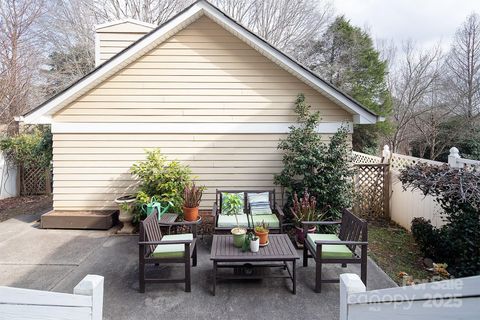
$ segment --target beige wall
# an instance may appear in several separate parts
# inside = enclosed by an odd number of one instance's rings
[[[353,121],[351,115],[273,63],[208,19],[203,17],[62,110],[54,115],[55,123],[99,123],[112,122],[129,124],[133,122],[158,123],[182,123],[186,126],[191,122],[240,123],[290,123],[295,121],[293,103],[298,93],[303,91],[314,108],[321,111],[323,122]],[[282,154],[276,148],[282,134],[240,134],[236,133],[214,134],[188,134],[172,132],[171,134],[123,133],[54,133],[54,209],[60,210],[101,209],[115,207],[112,201],[116,196],[135,190],[135,184],[128,171],[133,162],[144,159],[144,149],[158,147],[171,159],[177,159],[189,164],[201,183],[208,187],[202,207],[207,208],[211,206],[215,188],[273,188],[273,174],[280,171]]]

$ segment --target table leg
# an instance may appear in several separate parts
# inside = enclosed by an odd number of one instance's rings
[[[292,265],[292,271],[293,275],[292,279],[293,287],[293,291],[292,289],[293,294],[296,294],[296,260],[293,260]]]
[[[213,263],[213,292],[212,292],[214,297],[215,295],[216,290],[216,286],[217,274],[216,276],[217,270],[217,263],[215,260]]]

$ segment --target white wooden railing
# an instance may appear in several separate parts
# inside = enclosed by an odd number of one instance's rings
[[[104,277],[95,275],[87,275],[74,289],[72,294],[7,287],[0,287],[0,319],[3,320],[64,320],[101,320],[103,309],[103,293]]]
[[[409,286],[370,291],[366,291],[365,285],[356,274],[346,274],[340,275],[340,320],[386,319],[390,320],[411,319],[431,320],[452,319],[480,319],[480,276],[455,279]]]

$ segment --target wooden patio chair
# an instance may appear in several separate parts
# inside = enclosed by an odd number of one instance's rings
[[[345,267],[349,264],[360,264],[361,268],[361,279],[366,286],[367,279],[367,248],[368,244],[367,223],[365,220],[359,218],[349,211],[350,210],[344,209],[341,221],[332,221],[302,222],[304,230],[304,234],[307,234],[306,240],[304,244],[303,255],[303,266],[308,267],[308,258],[312,257],[316,261],[315,284],[315,292],[321,292],[321,283],[338,283],[340,279],[322,279],[322,266],[325,264],[340,264]],[[339,235],[331,234],[307,233],[308,229],[315,225],[339,225],[340,225]],[[358,245],[360,248],[359,253],[355,250]]]
[[[224,190],[216,189],[216,200],[212,209],[212,214],[215,218],[215,234],[228,233],[234,227],[236,226],[236,221],[234,215],[227,216],[222,214],[221,210],[222,206],[222,193],[242,193],[244,198],[243,215],[237,215],[240,226],[249,229],[253,229],[255,225],[264,221],[269,224],[270,233],[282,233],[282,225],[284,221],[284,214],[280,206],[276,205],[275,193],[275,189],[269,190]],[[269,199],[270,207],[272,211],[272,215],[258,215],[256,216],[251,214],[251,209],[248,202],[248,193],[264,193],[269,192]]]
[[[158,222],[158,213],[156,211],[140,223],[139,238],[139,290],[141,293],[145,292],[145,285],[147,282],[156,283],[185,283],[185,292],[191,292],[191,265],[196,266],[197,262],[197,256],[196,239],[197,235],[196,228],[196,222],[190,223],[186,222],[181,224],[190,226],[192,233],[168,235],[162,236],[160,225]],[[145,267],[149,264],[157,266],[161,266],[167,264],[177,264],[180,263],[184,264],[185,272],[184,278],[176,279],[147,278],[145,274]]]

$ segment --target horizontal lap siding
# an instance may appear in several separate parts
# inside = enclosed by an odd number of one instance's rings
[[[54,115],[54,122],[84,122],[91,123],[112,122],[181,123],[197,122],[239,123],[292,123],[296,119],[293,109],[293,103],[298,93],[304,92],[313,108],[320,111],[324,122],[352,121],[351,115],[305,84],[267,59],[208,19],[204,17],[180,32],[147,54],[114,75]],[[118,134],[54,133],[54,209],[59,210],[96,210],[116,207],[112,200],[116,197],[136,190],[137,184],[128,171],[134,162],[145,159],[144,148],[160,148],[169,159],[177,159],[190,166],[200,184],[208,186],[201,207],[210,209],[216,188],[243,189],[257,189],[274,188],[273,175],[282,169],[282,154],[277,148],[278,140],[286,135],[278,134],[185,134],[172,132],[171,134]],[[135,38],[131,35],[124,38],[119,34],[113,34],[101,45],[103,59],[112,55]]]
[[[282,155],[276,148],[279,139],[286,135],[254,134],[239,135],[235,134],[216,135],[208,134],[191,135],[135,134],[124,135],[114,134],[54,134],[54,206],[56,210],[104,209],[116,208],[112,200],[116,197],[136,190],[137,183],[129,172],[131,165],[136,161],[145,159],[144,149],[149,149],[159,147],[170,160],[177,159],[190,166],[199,183],[207,187],[202,204],[202,208],[210,208],[213,202],[216,188],[242,189],[274,189],[273,174],[280,172]]]

